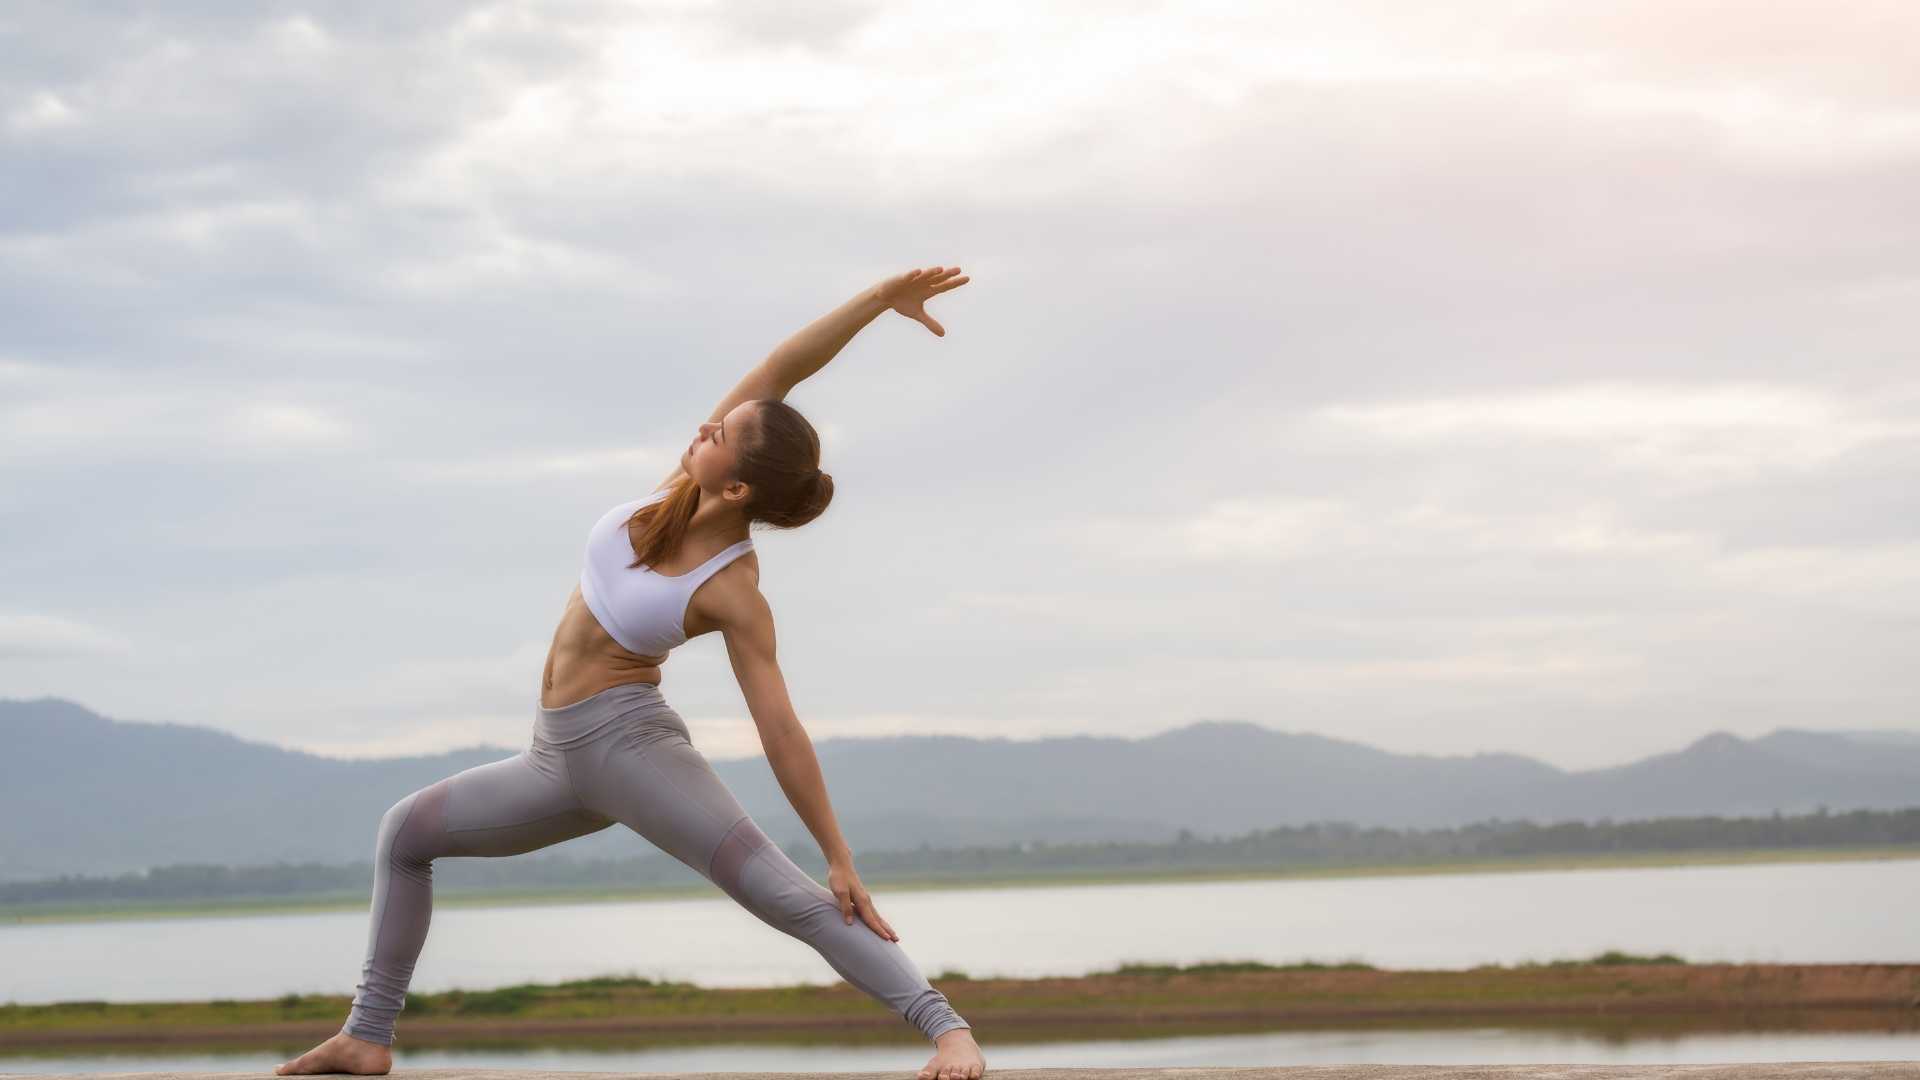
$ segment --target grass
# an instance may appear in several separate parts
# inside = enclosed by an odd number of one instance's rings
[[[1333,1028],[1353,1023],[1419,1025],[1479,1018],[1486,1022],[1539,1023],[1605,1020],[1619,1025],[1693,1022],[1814,1030],[1866,1021],[1908,1029],[1920,1024],[1912,1005],[1920,994],[1920,964],[1756,965],[1694,964],[1672,954],[1638,955],[1612,950],[1592,956],[1453,970],[1382,970],[1357,961],[1304,960],[1283,964],[1241,960],[1172,964],[1130,962],[1084,976],[1008,979],[945,970],[932,978],[981,1029],[1035,1038],[1104,1037],[1148,1023],[1171,1034],[1227,1024]],[[718,989],[625,974],[553,983],[527,983],[490,989],[408,994],[401,1021],[414,1047],[537,1038],[687,1040],[809,1039],[848,1042],[906,1038],[901,1020],[846,983]],[[0,1054],[35,1048],[196,1043],[278,1045],[325,1038],[344,1021],[352,996],[287,994],[277,998],[113,1004],[95,1000],[0,1006]]]
[[[403,1012],[408,1017],[571,1017],[704,1012],[771,1014],[817,1013],[828,999],[839,997],[863,1012],[871,1005],[844,986],[803,984],[768,988],[704,988],[692,983],[633,976],[603,976],[557,983],[525,983],[485,990],[454,989],[436,993],[409,993]],[[97,1027],[130,1022],[193,1025],[249,1024],[294,1019],[343,1019],[352,996],[289,994],[255,1001],[218,998],[200,1002],[150,1002],[117,1004],[99,1000],[79,1000],[40,1005],[0,1004],[0,1031],[22,1028]],[[1083,976],[983,980],[954,969],[932,976],[934,984],[987,981],[1001,987],[1081,982],[1096,983],[1118,979],[1163,980],[1180,976],[1201,978],[1254,974],[1381,971],[1371,965],[1354,960],[1331,963],[1309,960],[1286,964],[1244,960],[1172,964],[1131,962]],[[1686,964],[1676,956],[1643,957],[1611,951],[1590,958],[1519,964],[1510,970],[1581,968],[1630,964]],[[1492,964],[1475,972],[1509,970]]]

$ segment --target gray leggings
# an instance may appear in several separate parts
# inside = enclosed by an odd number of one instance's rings
[[[389,808],[379,826],[366,957],[344,1033],[388,1046],[430,924],[433,862],[438,857],[505,856],[529,852],[621,823],[696,870],[758,918],[814,947],[845,981],[888,1007],[931,1039],[967,1024],[896,943],[880,936],[858,916],[847,925],[834,894],[811,878],[762,833],[691,742],[687,726],[652,683],[619,685],[560,709],[539,708],[529,748],[510,758],[471,768],[411,793]]]

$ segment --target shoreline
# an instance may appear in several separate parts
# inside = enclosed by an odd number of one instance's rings
[[[1331,879],[1612,869],[1909,860],[1920,859],[1920,847],[1876,846],[1855,848],[1720,849],[1696,851],[1547,856],[1412,863],[1403,862],[1209,870],[1067,871],[1008,877],[873,877],[866,882],[876,893],[1074,886]],[[174,918],[196,918],[339,912],[365,909],[365,892],[304,898],[256,898],[108,905],[80,902],[0,906],[0,926]],[[523,907],[717,898],[712,885],[703,882],[629,889],[517,889],[437,893],[435,907]]]
[[[1440,1027],[1495,1023],[1653,1037],[1688,1031],[1920,1031],[1920,964],[1695,964],[1603,955],[1586,961],[1452,971],[1375,969],[1358,966],[1233,963],[1140,966],[1076,977],[934,980],[984,1036],[1038,1041],[1344,1027]],[[468,1047],[566,1039],[568,1043],[757,1041],[849,1044],[907,1042],[917,1037],[895,1016],[846,984],[706,989],[684,983],[603,978],[409,996],[398,1027],[409,1048]],[[0,1053],[104,1047],[274,1046],[319,1041],[340,1028],[352,997],[339,993],[246,1001],[112,1003],[96,1002],[0,1006]]]

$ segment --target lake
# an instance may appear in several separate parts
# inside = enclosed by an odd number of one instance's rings
[[[1447,968],[1589,956],[1608,949],[1676,953],[1694,962],[1920,962],[1920,859],[1893,860],[982,889],[876,893],[876,903],[902,936],[902,945],[930,976],[955,967],[979,976],[1080,975],[1130,962],[1359,960],[1386,968]],[[415,989],[433,991],[633,973],[718,987],[833,982],[838,977],[809,947],[774,932],[718,893],[714,898],[439,910],[416,972]],[[1300,1064],[1640,1063],[1920,1060],[1920,1032],[1740,1032],[1631,1036],[1469,1024],[1447,1029],[1340,1029],[1070,1042],[1003,1041],[981,1032],[991,1068],[1237,1066]],[[289,992],[351,994],[366,933],[366,912],[348,912],[0,926],[0,999],[25,1004],[77,999],[121,1001],[275,997]],[[500,1068],[649,1072],[914,1070],[927,1058],[924,1044],[905,1031],[899,1046],[729,1044],[585,1048],[554,1044],[466,1050],[396,1048],[396,1068]],[[68,1056],[0,1056],[0,1073],[263,1070],[308,1048],[307,1041],[260,1051],[169,1054],[158,1048]]]
[[[1386,968],[1460,969],[1480,964],[1587,957],[1611,948],[1637,953],[1673,952],[1692,962],[1920,962],[1920,858],[1871,861],[1525,871],[1466,874],[1032,887],[874,893],[878,908],[901,936],[901,945],[929,977],[953,968],[975,976],[1080,975],[1130,962],[1357,960]],[[631,974],[718,987],[836,982],[838,976],[809,946],[770,929],[716,890],[713,898],[437,910],[412,986],[426,992]],[[369,923],[363,911],[0,926],[0,1001],[28,1004],[80,999],[129,1001],[270,998],[289,993],[353,993]]]

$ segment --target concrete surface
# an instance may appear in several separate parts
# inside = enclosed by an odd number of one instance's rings
[[[984,1080],[1857,1080],[1920,1080],[1920,1061],[1884,1061],[1876,1062],[1815,1062],[1649,1065],[1550,1064],[1469,1066],[1445,1065],[1329,1065],[1244,1068],[1060,1068],[988,1070]],[[751,1072],[639,1073],[508,1069],[397,1068],[385,1075],[396,1080],[679,1080],[913,1080],[915,1069],[855,1072]],[[270,1068],[254,1072],[175,1072],[3,1075],[65,1080],[249,1080],[274,1076]]]

